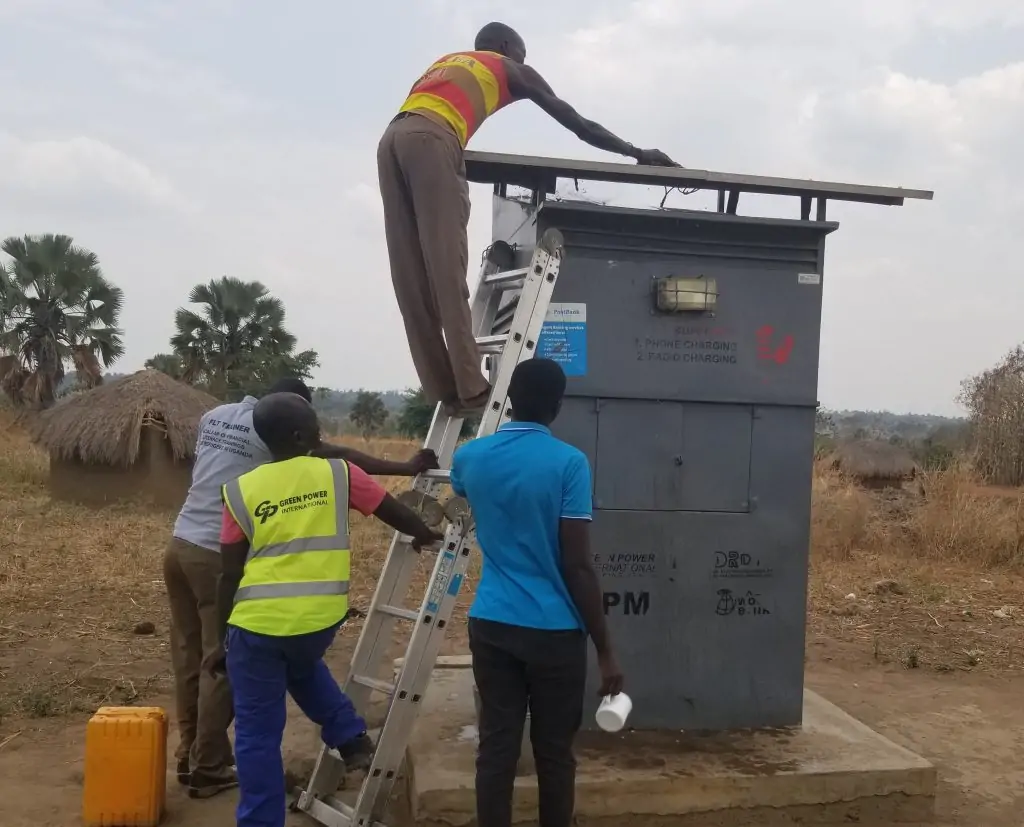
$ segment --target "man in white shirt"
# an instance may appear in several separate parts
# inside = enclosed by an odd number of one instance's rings
[[[204,664],[217,662],[221,647],[216,608],[217,579],[220,572],[220,536],[223,508],[220,487],[272,459],[269,450],[253,429],[253,410],[258,400],[250,396],[237,403],[224,404],[208,412],[201,420],[190,491],[174,525],[173,535],[164,557],[164,575],[171,611],[171,640],[180,742],[176,755],[178,781],[189,788],[190,798],[206,798],[238,785],[228,731],[233,715],[230,686],[223,671],[206,668]],[[344,447],[324,444],[324,457],[344,459],[371,475],[412,476],[438,466],[435,454],[423,450],[407,463],[388,462]],[[281,379],[270,389],[270,393],[294,393],[311,402],[311,391],[300,379]]]

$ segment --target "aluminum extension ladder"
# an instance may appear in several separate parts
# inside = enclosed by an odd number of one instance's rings
[[[327,827],[383,827],[380,821],[403,762],[420,704],[427,687],[469,562],[472,517],[463,500],[460,507],[452,499],[444,510],[450,521],[425,594],[418,610],[402,607],[418,558],[407,536],[395,533],[359,638],[343,689],[362,713],[374,691],[390,695],[389,709],[370,765],[353,807],[335,797],[346,770],[338,752],[322,746],[308,786],[297,798],[296,807]],[[563,257],[563,238],[557,230],[548,230],[540,241],[527,268],[510,270],[515,260],[511,246],[498,241],[486,252],[471,305],[474,332],[482,353],[487,354],[492,390],[476,436],[491,435],[510,415],[507,389],[517,363],[533,357]],[[417,476],[409,493],[438,510],[436,496],[449,479],[450,464],[463,424],[462,417],[449,417],[438,404],[423,448],[436,451],[440,469]],[[399,620],[414,624],[396,683],[380,678],[394,626]]]

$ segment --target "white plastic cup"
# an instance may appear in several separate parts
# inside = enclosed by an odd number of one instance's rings
[[[618,732],[624,727],[629,714],[632,708],[632,701],[626,694],[621,692],[617,695],[604,697],[601,702],[596,713],[596,722],[601,729],[608,732]]]

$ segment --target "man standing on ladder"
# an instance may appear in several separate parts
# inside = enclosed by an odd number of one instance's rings
[[[481,370],[481,357],[473,333],[467,287],[469,198],[462,151],[486,118],[512,102],[527,98],[589,145],[655,166],[678,166],[660,150],[636,148],[594,122],[584,118],[559,97],[535,69],[525,64],[526,48],[523,40],[512,28],[500,23],[490,23],[478,32],[473,50],[440,57],[415,83],[400,110],[383,135],[378,148],[378,170],[393,283],[414,363],[428,403],[443,402],[448,416],[469,414],[486,406],[491,389]]]

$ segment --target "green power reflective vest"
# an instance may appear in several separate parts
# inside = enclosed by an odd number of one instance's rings
[[[252,632],[278,637],[308,634],[340,623],[347,616],[350,566],[348,465],[343,461],[300,457],[264,464],[222,487],[226,506],[249,541],[250,547],[230,618],[229,624]]]

